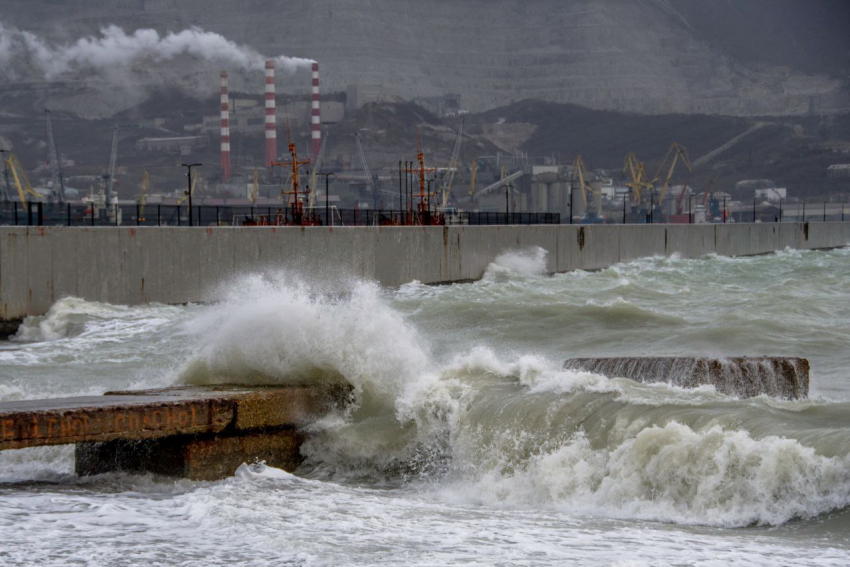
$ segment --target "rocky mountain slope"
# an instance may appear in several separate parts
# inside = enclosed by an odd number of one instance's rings
[[[0,20],[7,29],[25,30],[55,44],[70,43],[111,23],[129,31],[150,26],[161,33],[199,26],[269,55],[283,54],[316,59],[321,63],[323,91],[340,91],[350,84],[379,84],[404,99],[460,92],[465,107],[475,112],[529,98],[582,105],[592,108],[643,113],[698,113],[749,116],[832,112],[850,108],[847,80],[850,69],[850,41],[844,30],[850,19],[850,4],[839,0],[725,0],[708,3],[695,0],[539,0],[532,2],[517,0],[404,0],[296,0],[282,3],[271,0],[91,0],[81,3],[70,0],[5,0]],[[139,61],[130,70],[110,68],[66,74],[49,83],[30,71],[24,56],[10,59],[18,77],[0,84],[16,100],[40,106],[46,103],[82,116],[105,117],[142,102],[154,86],[172,86],[190,94],[216,91],[218,63],[182,56],[167,62]],[[261,92],[262,74],[231,69],[234,89]],[[279,90],[306,93],[310,86],[307,70],[278,78]]]

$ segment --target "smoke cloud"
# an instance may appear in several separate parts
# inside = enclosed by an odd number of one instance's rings
[[[128,34],[118,26],[110,25],[101,29],[98,36],[83,37],[70,44],[54,44],[30,32],[7,27],[0,22],[0,69],[9,69],[16,60],[25,59],[38,68],[48,80],[80,68],[114,69],[129,65],[140,59],[150,59],[154,61],[170,60],[180,55],[187,55],[248,70],[262,70],[267,58],[248,46],[238,44],[218,34],[194,27],[178,32],[170,32],[161,36],[155,29],[140,29]],[[292,72],[301,67],[308,67],[314,62],[309,59],[279,56],[274,58],[277,67]]]

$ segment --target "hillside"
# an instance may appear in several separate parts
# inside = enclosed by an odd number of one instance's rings
[[[850,161],[850,115],[787,117],[759,117],[749,118],[675,114],[651,116],[593,110],[576,106],[536,101],[524,101],[470,117],[468,131],[502,143],[502,150],[522,151],[534,156],[555,156],[567,163],[580,153],[589,167],[605,169],[615,173],[620,171],[626,154],[633,150],[651,173],[655,173],[672,141],[685,145],[694,163],[705,155],[704,162],[695,166],[692,180],[701,187],[712,178],[715,186],[729,190],[741,179],[765,178],[774,180],[778,186],[787,186],[794,194],[815,196],[838,190],[850,193],[850,183],[837,183],[827,179],[826,168],[833,163]],[[503,132],[518,132],[512,138]],[[492,135],[500,130],[504,135]]]
[[[810,111],[829,112],[850,108],[847,88],[850,42],[844,28],[850,19],[850,4],[841,0],[763,0],[704,2],[693,0],[614,0],[603,2],[588,0],[466,0],[462,2],[374,0],[298,0],[282,3],[271,0],[244,0],[235,5],[224,0],[94,0],[84,3],[67,0],[5,0],[1,17],[8,37],[17,29],[34,33],[47,45],[61,46],[92,35],[96,44],[100,28],[113,23],[129,32],[146,26],[164,34],[198,26],[266,54],[314,58],[321,63],[323,92],[342,91],[350,84],[376,84],[404,99],[460,92],[465,108],[480,111],[530,98],[610,110],[658,114],[697,113],[746,116],[804,114]],[[45,104],[85,117],[107,117],[142,102],[154,87],[170,86],[196,97],[216,92],[219,63],[214,57],[181,56],[168,60],[145,59],[123,66],[108,56],[96,70],[78,68],[47,87],[28,57],[15,53],[3,66],[0,53],[0,68],[15,70],[17,80],[0,84],[0,92],[10,88],[23,97],[20,101],[38,109]],[[309,90],[309,73],[305,69],[290,75],[279,73],[279,90],[303,94]],[[261,93],[262,74],[231,68],[233,88]]]

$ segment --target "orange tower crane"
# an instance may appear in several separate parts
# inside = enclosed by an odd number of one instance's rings
[[[299,160],[297,156],[296,145],[293,141],[288,144],[288,150],[291,156],[290,161],[271,161],[271,166],[288,167],[291,171],[291,191],[282,191],[282,195],[292,195],[293,200],[292,205],[294,224],[301,225],[303,218],[303,205],[299,198],[299,189],[300,183],[299,170],[301,166],[311,163],[309,159],[303,160]]]
[[[419,163],[419,167],[409,168],[405,169],[409,173],[417,173],[419,177],[419,202],[417,206],[420,217],[420,223],[424,222],[424,218],[430,218],[430,198],[435,193],[426,193],[426,173],[436,171],[437,167],[426,167],[424,161],[424,154],[419,146],[419,142],[417,139],[417,160]],[[437,220],[436,214],[433,220]]]

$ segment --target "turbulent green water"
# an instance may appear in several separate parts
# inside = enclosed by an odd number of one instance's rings
[[[0,399],[80,394],[190,382],[303,383],[345,380],[356,387],[356,406],[315,425],[303,466],[294,476],[262,465],[246,465],[232,478],[217,483],[195,483],[148,476],[108,475],[77,480],[72,474],[72,451],[66,447],[0,453],[0,560],[6,563],[185,564],[227,563],[272,564],[432,564],[449,562],[523,564],[847,564],[850,560],[850,428],[850,251],[786,252],[754,258],[646,259],[591,273],[543,275],[543,250],[506,252],[473,284],[432,287],[413,283],[392,291],[352,280],[343,294],[286,272],[247,276],[224,287],[217,305],[119,307],[63,298],[46,317],[28,320],[17,338],[0,350]],[[688,390],[560,369],[565,357],[600,355],[771,355],[807,357],[813,366],[810,400],[733,399],[706,387]]]

